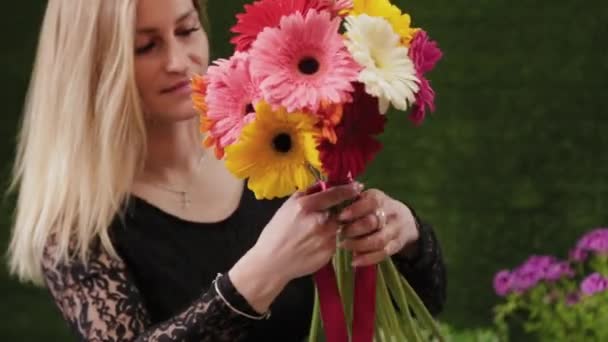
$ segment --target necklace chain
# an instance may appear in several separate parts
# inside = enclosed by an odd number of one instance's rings
[[[154,182],[148,183],[151,185],[166,191],[179,195],[181,204],[183,209],[187,209],[190,205],[192,201],[190,197],[190,193],[192,184],[194,178],[193,176],[185,190],[178,190],[159,182]],[[207,155],[205,152],[200,158],[197,164],[195,171],[196,174],[200,170],[201,166]]]

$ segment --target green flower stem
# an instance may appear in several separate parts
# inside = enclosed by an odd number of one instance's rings
[[[417,341],[416,335],[414,332],[416,329],[414,322],[409,309],[408,301],[401,283],[397,275],[392,273],[390,268],[387,263],[391,260],[387,260],[380,264],[380,273],[386,280],[387,285],[384,285],[390,290],[395,301],[401,312],[400,316],[404,329],[404,333],[409,341]],[[394,307],[391,302],[391,306]]]
[[[325,180],[323,176],[319,170],[318,170],[313,166],[309,163],[306,163],[306,165],[312,176],[318,181],[323,181]]]
[[[376,289],[376,299],[377,297],[376,306],[375,329],[375,334],[377,337],[377,342],[382,342],[386,341],[387,330],[391,331],[390,330],[390,326],[388,318],[385,311],[383,307],[384,306],[381,299],[382,297],[382,290],[379,280]]]
[[[345,281],[343,263],[343,251],[339,249],[337,249],[333,259],[333,264],[335,269],[336,275],[336,280],[339,291],[342,296],[343,300],[344,299],[343,292],[343,286]]]
[[[319,295],[316,286],[315,287],[313,314],[311,323],[311,327],[309,335],[308,342],[317,342],[321,326],[320,307]]]
[[[429,330],[441,342],[445,341],[437,324],[408,282],[400,274],[390,259],[379,265],[376,292],[376,327],[374,333],[376,342],[392,341],[401,341],[416,342],[423,341],[421,327]],[[352,259],[351,253],[343,249],[338,249],[333,259],[333,264],[335,268],[337,283],[341,295],[349,336],[352,330],[354,299],[354,270],[350,264]],[[323,329],[320,308],[318,289],[315,286],[315,294],[313,312],[308,342],[317,342]],[[320,172],[310,165],[308,165],[311,172],[318,181],[324,180]],[[334,216],[350,203],[343,203],[330,209]],[[397,303],[401,313],[397,312],[390,295]],[[410,307],[418,318],[418,322],[411,316]]]
[[[374,332],[374,336],[375,342],[379,342],[383,341],[382,334],[381,336],[380,329],[376,328]]]
[[[385,332],[391,332],[384,337],[390,341],[394,340],[393,337],[400,341],[406,340],[409,341],[417,341],[415,334],[413,332],[414,326],[406,326],[405,329],[401,329],[399,317],[391,300],[387,285],[382,272],[378,272],[378,281],[377,285],[379,290],[377,300],[378,301],[377,310],[382,313],[385,318],[386,316],[386,327]],[[382,325],[377,328],[382,328],[385,326]],[[403,333],[405,333],[406,337]]]
[[[352,283],[352,279],[348,278],[349,266],[346,264],[347,260],[347,251],[343,249],[338,248],[336,252],[335,256],[333,260],[336,271],[336,278],[338,287],[342,302],[347,328],[347,332],[351,335],[351,323],[349,319],[348,312],[351,310],[353,301],[352,298],[352,294],[348,295],[348,288],[350,283]]]
[[[410,285],[405,278],[401,277],[411,306],[418,319],[419,322],[433,333],[433,334],[439,341],[443,342],[446,340],[441,333],[439,326],[415,292],[415,291]]]
[[[430,313],[429,313],[424,304],[420,299],[414,290],[403,276],[399,273],[391,259],[387,259],[385,263],[388,268],[388,274],[390,274],[397,279],[401,279],[401,282],[397,282],[403,286],[392,286],[392,288],[404,290],[404,294],[406,298],[405,303],[410,305],[421,325],[431,331],[433,335],[441,341],[445,340],[441,333],[440,328]],[[409,310],[406,314],[404,315],[409,316]]]

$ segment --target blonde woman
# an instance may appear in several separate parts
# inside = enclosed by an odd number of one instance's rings
[[[345,247],[358,253],[358,265],[374,264],[391,255],[433,312],[439,312],[445,299],[445,272],[438,244],[430,227],[417,221],[409,208],[378,190],[363,191],[361,184],[347,185],[312,195],[297,194],[284,201],[257,201],[241,180],[234,179],[219,162],[200,149],[197,118],[189,98],[189,77],[204,73],[208,62],[208,43],[205,28],[205,3],[191,0],[48,0],[23,123],[15,169],[14,187],[18,192],[16,219],[9,251],[11,271],[22,280],[47,286],[65,320],[78,338],[85,341],[294,341],[304,338],[309,328],[314,288],[309,276],[331,259],[339,224],[344,224]],[[327,214],[327,207],[361,195],[359,200],[338,219]]]

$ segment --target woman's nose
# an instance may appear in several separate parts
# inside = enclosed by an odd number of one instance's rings
[[[187,64],[188,66],[187,57],[187,53],[184,48],[179,43],[174,41],[167,44],[167,50],[166,63],[165,68],[168,73],[176,73],[185,74],[187,70]]]

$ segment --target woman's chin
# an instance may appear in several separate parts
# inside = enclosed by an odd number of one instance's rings
[[[163,113],[153,116],[157,119],[154,121],[160,121],[168,123],[176,123],[184,121],[192,120],[198,117],[198,113],[194,110],[191,104],[181,106],[168,108],[161,111],[157,111],[157,113]]]
[[[189,121],[198,118],[198,114],[194,111],[193,112],[191,108],[187,111],[179,112],[173,112],[175,113],[168,115],[170,116],[169,120],[176,122]]]

